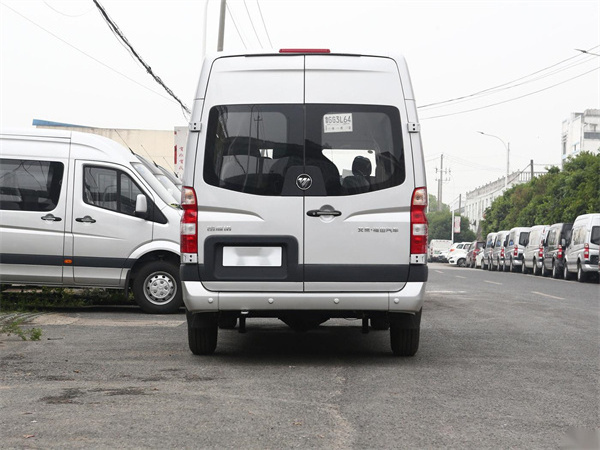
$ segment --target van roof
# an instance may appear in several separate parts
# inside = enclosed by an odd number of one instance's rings
[[[34,138],[38,139],[43,138],[58,139],[68,141],[73,144],[94,149],[97,157],[98,153],[103,154],[106,159],[115,162],[139,162],[136,156],[128,149],[111,139],[96,134],[66,130],[27,128],[21,129],[0,129],[0,136],[4,138],[10,136],[17,138]],[[94,158],[89,155],[85,155],[86,158]],[[73,147],[78,151],[80,147]],[[77,158],[80,155],[72,155]]]

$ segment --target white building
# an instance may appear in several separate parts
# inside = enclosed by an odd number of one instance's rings
[[[499,178],[498,180],[488,183],[469,192],[467,192],[462,215],[468,217],[471,229],[476,233],[480,228],[480,223],[484,216],[486,208],[490,207],[494,200],[503,194],[506,189],[509,189],[516,185],[530,181],[533,177],[543,175],[547,171],[537,172],[533,172],[530,165],[526,170],[511,173],[508,177],[508,182],[505,187],[505,177]]]
[[[581,113],[572,113],[569,119],[562,122],[562,144],[561,165],[564,160],[570,156],[576,155],[583,151],[594,153],[600,153],[600,109],[588,109]]]

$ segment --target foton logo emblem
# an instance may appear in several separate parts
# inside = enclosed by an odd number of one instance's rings
[[[211,226],[207,227],[207,229],[208,232],[228,232],[232,231],[232,230],[231,226]]]
[[[357,232],[366,233],[395,233],[399,232],[399,229],[397,228],[375,227],[376,228],[368,227],[359,227]]]
[[[302,174],[297,177],[296,182],[297,187],[302,190],[306,190],[310,188],[312,184],[312,179],[309,175],[305,174]]]

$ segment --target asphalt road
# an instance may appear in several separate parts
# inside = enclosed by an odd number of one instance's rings
[[[221,330],[216,355],[198,358],[188,351],[185,315],[154,316],[132,309],[43,314],[31,323],[44,331],[41,342],[24,342],[13,336],[0,335],[0,448],[184,448],[556,448],[569,443],[573,434],[590,437],[599,429],[599,285],[454,267],[430,263],[430,280],[423,314],[420,350],[414,358],[397,358],[391,355],[388,332],[360,333],[360,321],[331,320],[313,332],[295,333],[276,320],[249,319],[247,334]]]

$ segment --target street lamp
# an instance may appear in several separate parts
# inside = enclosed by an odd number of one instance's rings
[[[510,146],[510,142],[506,143],[500,137],[482,132],[483,131],[476,131],[479,133],[483,135],[493,137],[501,141],[503,144],[506,150],[507,157],[506,158],[506,170],[505,185],[505,189],[506,189],[508,185],[509,169],[509,162]]]

